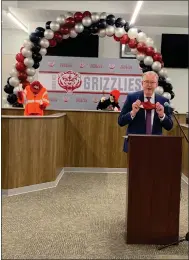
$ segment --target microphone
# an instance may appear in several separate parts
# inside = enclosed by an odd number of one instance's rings
[[[169,247],[173,245],[177,245],[182,242],[187,241],[188,243],[189,239],[189,232],[186,233],[188,234],[184,235],[186,236],[182,238],[177,241],[174,242],[170,244],[159,247],[158,250],[161,250],[165,248]]]
[[[174,111],[174,110],[167,101],[166,103],[165,101],[164,106],[170,109],[174,117],[174,118],[178,125],[185,138],[185,139],[189,144],[189,141],[180,124],[176,116],[175,115],[176,112],[178,115],[178,112]]]

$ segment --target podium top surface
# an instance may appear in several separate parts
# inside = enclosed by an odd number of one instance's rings
[[[153,137],[156,138],[154,137],[159,138],[183,138],[179,136],[174,136],[160,135],[153,135],[139,134],[130,134],[126,136],[122,136],[124,137],[122,138],[129,139],[129,137],[143,137],[148,138]]]
[[[43,119],[58,118],[62,117],[66,115],[66,113],[56,113],[54,114],[42,116],[26,116],[22,115],[24,116],[18,115],[3,115],[1,116],[3,120],[4,119],[27,119],[25,120],[30,119]]]

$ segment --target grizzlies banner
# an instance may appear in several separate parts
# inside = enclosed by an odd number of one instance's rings
[[[50,109],[67,109],[96,110],[97,104],[102,96],[109,96],[109,94],[113,89],[117,89],[120,91],[121,95],[119,102],[121,107],[122,107],[128,93],[141,90],[141,77],[142,73],[137,60],[135,59],[108,59],[68,57],[45,56],[41,63],[39,74],[39,80],[48,90],[50,102]]]

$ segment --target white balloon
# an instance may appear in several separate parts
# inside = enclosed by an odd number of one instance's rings
[[[34,81],[34,77],[32,76],[28,76],[27,79],[27,81],[31,83],[32,82]]]
[[[126,33],[123,27],[119,28],[115,28],[115,36],[119,38],[121,38],[125,33],[126,35]]]
[[[54,21],[50,23],[50,28],[51,30],[56,32],[57,31],[60,29],[60,24],[57,22]]]
[[[23,45],[25,47],[29,49],[31,49],[34,45],[29,39],[25,39]]]
[[[16,77],[11,77],[9,80],[9,84],[14,87],[17,87],[19,84],[20,83],[18,78]]]
[[[137,38],[138,33],[138,29],[136,28],[130,28],[128,32],[128,36],[130,39],[134,39]]]
[[[26,64],[26,67],[30,68],[34,65],[34,61],[30,56],[29,58],[25,58],[24,61],[25,66]]]
[[[57,22],[61,25],[65,24],[66,19],[64,15],[61,15],[57,17],[56,22]]]
[[[98,34],[100,38],[101,36],[102,38],[106,36],[106,29],[101,29]]]
[[[164,68],[162,68],[159,72],[159,74],[158,72],[159,76],[163,77],[167,77],[167,70]]]
[[[93,23],[94,21],[94,23],[100,20],[100,17],[98,13],[95,12],[91,14],[91,19]]]
[[[144,64],[147,66],[151,66],[153,63],[153,58],[150,56],[146,56],[144,59]]]
[[[114,26],[109,26],[111,25],[107,26],[106,31],[106,35],[109,36],[109,37],[114,35],[115,31],[115,30]]]
[[[142,61],[144,60],[145,56],[146,55],[142,53],[138,53],[136,56],[137,60]]]
[[[24,47],[21,52],[23,56],[27,58],[27,57],[31,57],[32,55],[32,54],[31,50],[25,47]]]
[[[16,96],[19,91],[20,91],[20,87],[18,86],[19,87],[14,87],[13,92]]]
[[[90,17],[85,17],[82,19],[82,23],[85,27],[89,27],[92,23],[92,21]]]
[[[76,32],[74,29],[71,29],[69,35],[71,38],[76,38],[78,34]]]
[[[40,46],[43,48],[48,48],[49,46],[49,41],[47,39],[43,38],[40,40]]]
[[[73,17],[73,13],[72,12],[69,12],[65,13],[64,17],[65,15],[65,18],[72,17]]]
[[[27,67],[26,72],[28,75],[29,76],[34,76],[36,71],[34,68],[28,68]]]
[[[139,51],[135,48],[132,49],[131,47],[131,53],[136,55],[138,52]]]
[[[170,100],[171,98],[171,94],[167,92],[164,92],[163,95],[164,97]]]
[[[77,23],[74,28],[76,29],[74,30],[78,33],[79,33],[83,32],[84,28],[83,24],[79,23]]]
[[[155,88],[155,93],[160,94],[158,95],[162,95],[164,92],[164,91],[163,87],[159,86]]]
[[[13,68],[10,73],[10,76],[13,77],[17,77],[18,75],[18,71],[14,68]]]
[[[69,38],[69,34],[65,35],[63,35],[62,38],[64,39],[68,39]]]
[[[52,39],[53,39],[54,35],[54,32],[52,30],[48,29],[46,29],[44,33],[44,37],[49,40]]]
[[[41,48],[39,52],[42,56],[45,56],[47,52],[46,48]]]
[[[141,42],[145,43],[147,37],[145,33],[143,32],[139,32],[137,36],[137,41],[139,42]]]
[[[107,15],[107,13],[106,12],[102,12],[100,15],[100,19],[106,19]]]
[[[172,80],[171,82],[171,78],[167,77],[166,80],[166,82],[171,84]]]
[[[154,63],[153,61],[152,67],[153,71],[157,72],[161,70],[161,63],[157,61],[155,61]]]
[[[147,38],[146,39],[145,43],[147,47],[153,47],[154,43],[154,41],[150,38],[149,37]]]

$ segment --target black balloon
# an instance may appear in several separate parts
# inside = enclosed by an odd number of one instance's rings
[[[32,57],[35,63],[36,62],[40,62],[42,59],[42,55],[38,53],[34,53],[33,52]]]
[[[10,76],[7,80],[7,84],[9,84],[9,81],[11,77]]]
[[[159,77],[158,82],[158,86],[162,86],[164,88],[166,85],[167,84],[164,77]]]
[[[101,29],[105,29],[107,26],[107,24],[105,19],[100,19],[98,23],[98,28]]]
[[[32,53],[39,53],[39,52],[41,48],[42,47],[38,45],[34,45],[31,50],[32,50]]]
[[[35,31],[36,35],[38,35],[40,37],[44,37],[44,33],[45,29],[41,27],[37,27]]]
[[[9,94],[7,97],[7,102],[8,100],[9,104],[14,104],[17,100],[17,96],[14,94]]]
[[[116,19],[114,15],[108,15],[106,19],[106,23],[109,25],[112,25],[112,27],[115,23]]]
[[[89,27],[84,27],[83,34],[85,36],[87,36],[91,34],[91,31]]]
[[[125,31],[128,32],[130,28],[134,27],[130,25],[129,24],[127,21],[124,26]]]
[[[172,100],[175,96],[175,93],[173,91],[169,94],[171,94],[171,98]]]
[[[34,43],[38,43],[40,39],[40,37],[35,33],[31,33],[29,39],[30,37],[30,41]]]
[[[140,61],[139,66],[142,68],[146,67],[146,66],[143,61]]]
[[[4,86],[4,91],[8,94],[12,94],[13,92],[14,87],[8,84]]]
[[[46,27],[45,25],[46,29],[50,29],[50,25],[51,21],[47,21],[49,22],[46,22]]]
[[[146,66],[142,68],[143,73],[150,71],[152,71],[152,70],[151,66]]]
[[[94,23],[96,24],[92,24],[89,28],[91,33],[93,34],[98,33],[99,29],[98,28],[98,24]]]
[[[35,62],[33,66],[31,66],[35,69],[38,69],[40,65],[39,62]]]
[[[17,102],[16,101],[13,105],[13,107],[23,107],[23,104],[21,104]]]
[[[119,27],[123,27],[125,25],[126,21],[125,20],[121,18],[117,18],[115,22],[115,26],[118,28]]]

